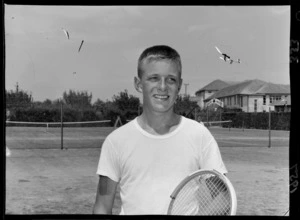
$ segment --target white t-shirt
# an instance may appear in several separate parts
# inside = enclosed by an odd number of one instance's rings
[[[222,160],[218,145],[208,129],[200,123],[182,116],[180,123],[172,132],[164,135],[154,135],[147,132],[140,127],[136,118],[130,122],[117,129],[108,135],[103,144],[97,171],[98,175],[106,176],[115,181],[120,183],[122,206],[121,214],[136,215],[148,215],[155,214],[159,215],[166,214],[170,200],[170,195],[183,178],[195,171],[199,169],[214,169],[222,173],[228,173]]]

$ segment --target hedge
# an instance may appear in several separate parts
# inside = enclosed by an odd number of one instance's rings
[[[64,122],[96,121],[99,120],[111,120],[110,126],[112,126],[119,115],[123,124],[137,116],[139,112],[130,110],[122,111],[116,108],[107,109],[107,112],[100,112],[93,109],[76,109],[66,106],[63,110],[64,114],[63,118]],[[259,113],[229,112],[225,112],[215,111],[217,112],[210,111],[208,121],[218,121],[220,120],[224,121],[231,120],[233,123],[222,123],[223,127],[243,128],[256,129],[269,129],[269,112]],[[35,122],[60,122],[61,118],[60,108],[31,107],[26,108],[19,108],[14,110],[10,120],[12,121]],[[279,113],[275,112],[271,112],[271,130],[290,130],[290,126],[291,112],[283,112]],[[197,120],[207,121],[207,112],[197,112]],[[190,115],[191,118],[194,118],[194,115]],[[107,124],[103,124],[103,126],[107,126]]]
[[[61,109],[59,108],[46,108],[32,107],[34,108],[16,109],[9,120],[13,121],[32,122],[60,122],[61,120]],[[102,120],[96,112],[97,111],[91,110],[83,110],[68,108],[68,107],[63,109],[63,118],[64,122],[70,122],[91,121]]]
[[[222,113],[222,121],[229,120],[233,122],[229,124],[224,124],[224,126],[228,127],[228,126],[236,128],[262,129],[269,129],[269,121],[270,113],[266,112],[260,113],[252,113],[237,112],[233,113]],[[271,130],[290,130],[290,123],[291,113],[289,112],[271,112]]]

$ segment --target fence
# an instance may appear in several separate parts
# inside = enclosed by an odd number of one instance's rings
[[[100,121],[71,122],[50,122],[46,123],[42,122],[26,122],[6,121],[6,146],[12,149],[15,148],[39,148],[43,149],[47,148],[54,149],[79,148],[96,148],[101,147],[101,144],[107,135],[116,128],[110,126],[111,122],[110,120],[104,120]]]
[[[230,126],[234,128],[262,129],[281,130],[290,130],[290,126],[291,112],[273,112],[251,113],[239,112],[229,113],[224,113],[223,111],[222,116],[222,121],[231,120],[232,122]]]

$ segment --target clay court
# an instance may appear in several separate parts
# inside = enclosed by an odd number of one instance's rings
[[[64,133],[64,150],[61,150],[61,137],[59,128],[54,128],[47,130],[43,128],[13,127],[6,127],[6,146],[11,150],[11,155],[6,158],[6,214],[91,214],[95,198],[98,180],[96,170],[103,140],[114,128],[65,128]],[[289,131],[271,131],[271,147],[269,147],[269,134],[267,130],[233,129],[213,127],[209,128],[219,144],[223,159],[229,171],[228,176],[236,190],[238,202],[237,215],[256,215],[283,216],[289,208]],[[118,194],[115,200],[113,214],[119,214],[121,202]]]

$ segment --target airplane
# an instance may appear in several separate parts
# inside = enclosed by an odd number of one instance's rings
[[[241,63],[240,59],[235,60],[237,61],[231,59],[230,62],[230,64],[234,63],[232,62]]]
[[[221,52],[218,47],[215,46],[216,50],[224,57],[220,57],[220,59],[224,60],[225,62],[229,61],[231,65],[233,62],[240,63],[241,63],[240,59],[237,59],[236,61],[230,58],[230,56],[226,54]]]

